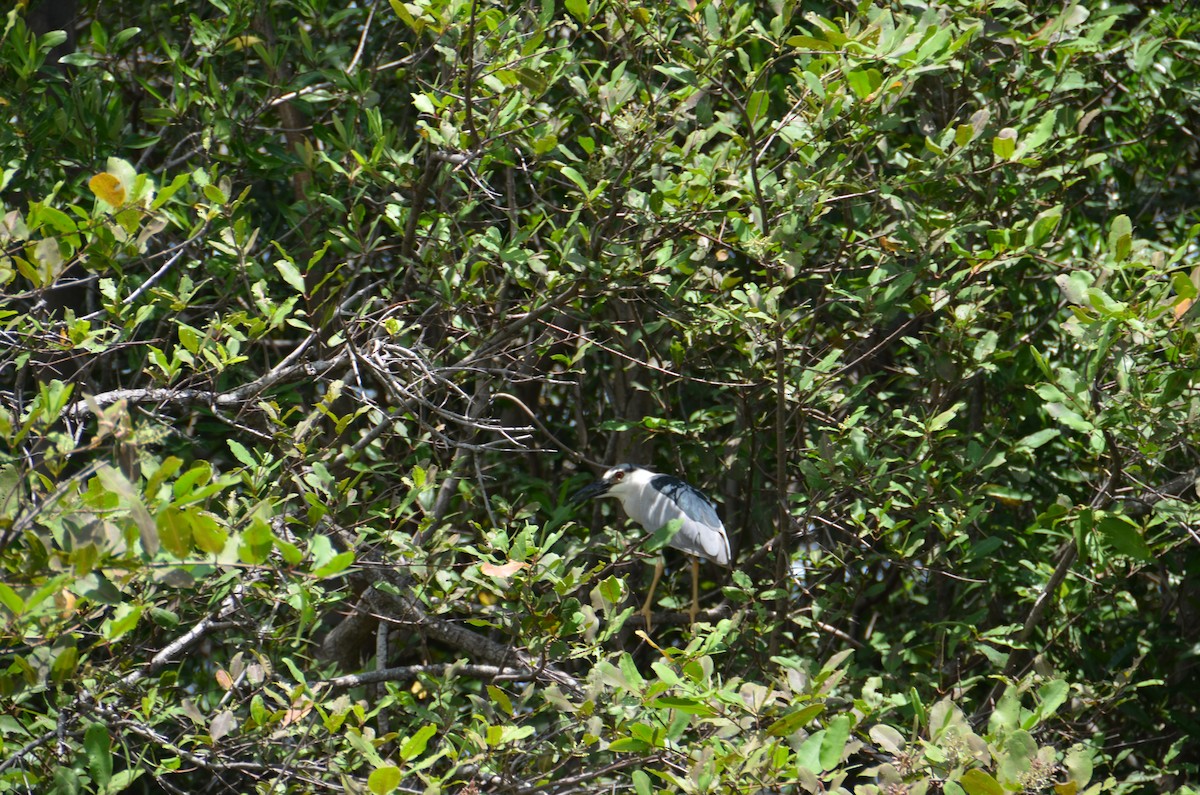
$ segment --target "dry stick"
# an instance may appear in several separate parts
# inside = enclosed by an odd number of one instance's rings
[[[552,433],[526,404],[515,396],[507,393],[497,393],[492,397],[506,399],[519,407],[537,427],[546,436],[574,461],[588,464],[600,468],[605,467],[602,463],[592,460],[565,444]]]
[[[389,657],[389,636],[388,627],[381,623],[376,630],[375,640],[376,674],[383,670]],[[389,710],[382,709],[378,711],[376,722],[376,729],[380,737],[386,736],[389,732]],[[379,703],[385,691],[375,682],[368,689],[372,702]]]
[[[449,469],[449,474],[438,491],[433,510],[432,519],[426,527],[413,535],[413,545],[420,548],[424,543],[441,524],[449,510],[450,502],[457,490],[460,479],[458,472],[469,458],[468,451],[459,448],[456,453]],[[489,403],[478,394],[469,407],[466,419],[473,423],[479,419]]]
[[[263,773],[275,770],[272,766],[258,762],[225,761],[217,759],[217,753],[206,756],[200,756],[171,742],[167,737],[144,724],[122,717],[114,708],[100,704],[91,704],[90,708],[92,712],[105,720],[107,725],[119,727],[139,736],[156,746],[160,747],[196,766],[213,772],[236,771],[247,773]]]
[[[53,739],[58,736],[58,728],[47,731],[42,735],[29,742],[0,764],[0,773],[13,766],[23,759],[27,755],[38,747]]]
[[[360,674],[353,674],[334,677],[325,680],[321,683],[336,688],[349,688],[394,681],[406,681],[422,674],[438,677],[451,677],[459,674],[480,679],[499,680],[527,679],[530,673],[526,668],[455,662],[424,665],[401,666],[381,669]]]
[[[397,589],[397,593],[386,593],[378,588],[371,588],[367,593],[367,598],[379,613],[398,616],[401,621],[418,626],[428,636],[496,665],[506,667],[515,662],[529,671],[530,676],[560,684],[575,693],[583,692],[580,685],[572,676],[548,664],[541,664],[522,651],[503,645],[467,628],[429,616],[419,602],[403,593],[408,579],[395,571],[383,569],[377,581],[386,581]]]
[[[532,323],[537,321],[544,315],[574,298],[580,289],[577,281],[545,303],[513,321],[499,330],[477,350],[449,367],[451,369],[468,367],[490,355],[502,344],[510,339]],[[334,460],[333,466],[343,466],[358,457],[367,447],[391,428],[396,418],[411,410],[416,401],[408,400],[396,406],[361,437],[348,451],[339,453]]]
[[[241,591],[240,586],[235,592],[226,598],[216,612],[205,617],[190,630],[162,649],[152,658],[146,667],[134,670],[119,681],[122,686],[130,687],[145,677],[156,672],[173,659],[177,655],[198,641],[213,629],[237,608],[237,598]]]
[[[366,20],[355,52],[345,71],[348,76],[353,74],[357,69],[357,65],[363,53],[371,26],[378,0],[373,0],[369,8],[368,15]]]
[[[90,400],[102,408],[122,400],[132,403],[178,404],[203,403],[218,407],[240,405],[253,396],[281,381],[297,376],[316,378],[341,365],[347,360],[348,354],[343,352],[331,359],[293,365],[289,364],[311,343],[311,337],[286,359],[262,377],[229,391],[217,392],[211,390],[163,388],[137,389],[117,389],[91,396]],[[88,409],[89,399],[81,399],[67,408],[64,413],[71,418],[81,417]]]
[[[562,685],[573,693],[581,693],[581,687],[574,678],[551,665],[538,663],[522,651],[508,647],[469,629],[429,615],[417,599],[409,595],[411,579],[392,567],[380,567],[362,573],[368,587],[352,611],[325,637],[319,656],[347,669],[354,664],[357,651],[375,628],[380,617],[418,627],[423,634],[471,656],[506,669],[516,663],[528,678],[538,678]],[[354,540],[343,530],[335,529],[334,533],[342,537],[348,547]],[[377,586],[386,583],[390,592],[385,592]]]

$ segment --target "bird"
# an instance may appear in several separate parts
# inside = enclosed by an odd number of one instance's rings
[[[627,514],[652,534],[674,520],[680,520],[681,526],[667,544],[689,554],[692,565],[692,601],[689,613],[691,624],[695,623],[698,607],[699,556],[729,568],[732,560],[728,535],[712,500],[690,484],[674,476],[656,473],[637,464],[622,463],[607,470],[601,478],[586,486],[573,495],[570,503],[577,505],[595,497],[612,497],[618,499]],[[663,558],[659,557],[648,594],[641,610],[647,633],[651,628],[650,604],[664,568]]]

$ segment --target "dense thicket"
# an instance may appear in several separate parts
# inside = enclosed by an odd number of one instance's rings
[[[1196,253],[1200,13],[1183,4],[900,3],[572,0],[506,4],[481,0],[41,2],[8,10],[0,40],[0,695],[0,790],[23,792],[725,792],[1194,792],[1200,760],[1200,548]],[[684,476],[717,497],[738,558],[732,572],[706,567],[701,622],[687,627],[688,569],[671,551],[649,634],[636,612],[663,534],[647,539],[611,505],[572,511],[563,498],[602,465],[629,459]]]

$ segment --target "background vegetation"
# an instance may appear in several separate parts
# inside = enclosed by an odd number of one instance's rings
[[[4,14],[0,60],[0,790],[22,792],[819,793],[1196,792],[1200,759],[1200,548],[1196,253],[1200,14],[1187,4],[554,0],[75,2],[44,2]],[[635,614],[655,547],[609,505],[572,512],[563,498],[604,465],[625,459],[683,475],[716,497],[737,551],[733,572],[707,567],[701,624],[686,627],[687,568],[673,556],[649,636]]]

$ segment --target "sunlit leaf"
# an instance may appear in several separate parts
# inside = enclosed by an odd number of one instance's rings
[[[106,172],[101,172],[90,179],[88,185],[93,194],[114,208],[122,206],[125,202],[126,192],[120,180],[115,176]]]

